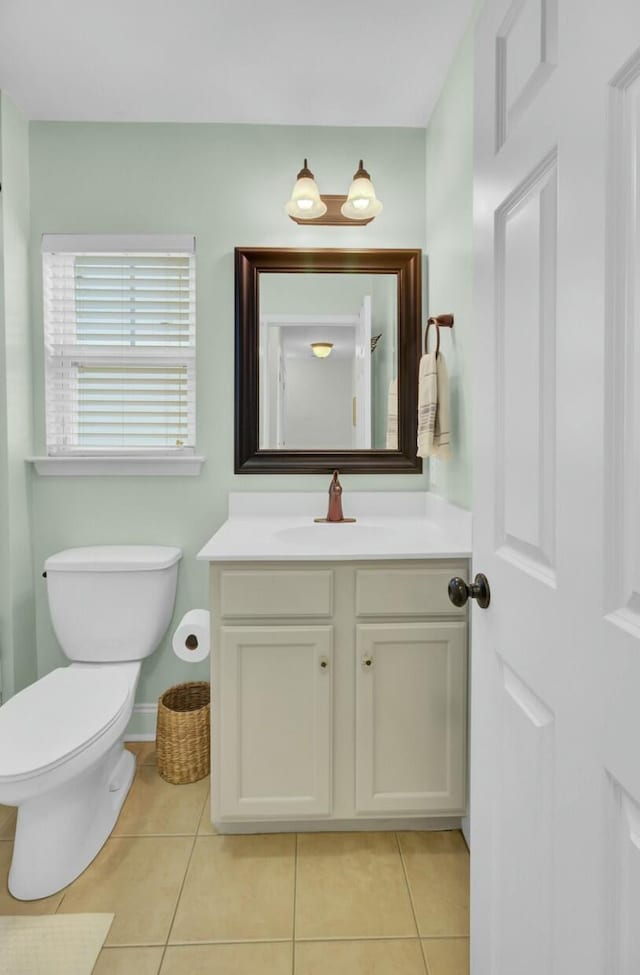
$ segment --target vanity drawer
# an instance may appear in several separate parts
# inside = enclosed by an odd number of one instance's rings
[[[318,570],[300,571],[282,570],[270,571],[262,569],[257,571],[245,570],[222,570],[220,577],[220,611],[223,618],[268,618],[285,617],[290,618],[309,617],[318,618],[331,617],[333,613],[333,572],[329,570]]]
[[[448,583],[452,576],[459,575],[465,578],[468,571],[465,563],[451,563],[432,567],[410,567],[406,569],[361,569],[356,572],[356,615],[372,617],[420,617],[428,615],[462,616],[466,609],[453,606],[448,597]]]

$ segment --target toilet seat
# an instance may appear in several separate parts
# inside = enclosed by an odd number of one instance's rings
[[[4,783],[32,778],[61,765],[84,750],[109,731],[127,707],[135,690],[140,666],[138,662],[109,664],[75,664],[55,670],[18,693],[0,708],[0,780]]]

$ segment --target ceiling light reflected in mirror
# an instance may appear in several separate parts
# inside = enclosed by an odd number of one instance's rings
[[[315,357],[322,359],[327,358],[331,353],[333,349],[333,343],[327,342],[314,342],[310,345]]]

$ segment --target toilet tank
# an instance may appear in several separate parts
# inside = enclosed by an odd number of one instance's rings
[[[68,549],[51,556],[45,562],[49,606],[54,631],[65,654],[70,660],[88,662],[108,662],[141,660],[153,653],[165,634],[173,613],[176,592],[178,565],[182,553],[179,548],[148,545],[128,546],[98,546]]]

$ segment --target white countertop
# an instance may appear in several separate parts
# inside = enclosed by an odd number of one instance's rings
[[[282,493],[234,492],[229,495],[229,518],[202,548],[197,557],[207,561],[339,561],[444,558],[467,558],[471,556],[471,513],[427,492],[345,492],[342,497],[344,516],[357,518],[355,524],[314,524],[314,517],[325,517],[328,505],[328,493],[310,492]]]

